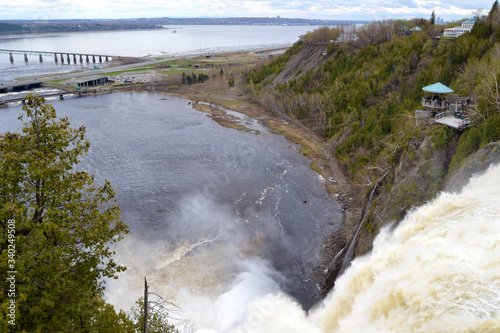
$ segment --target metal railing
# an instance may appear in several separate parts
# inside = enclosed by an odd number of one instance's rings
[[[444,118],[442,117],[446,117],[450,115],[451,115],[452,112],[450,111],[447,111],[439,113],[435,116],[436,121],[438,119]]]

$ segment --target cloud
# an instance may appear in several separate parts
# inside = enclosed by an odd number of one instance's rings
[[[87,0],[83,2],[74,2],[67,0],[20,0],[15,2],[11,1],[1,4],[0,13],[0,19],[63,19],[86,18],[122,18],[145,17],[212,17],[251,16],[272,17],[276,16],[327,19],[368,19],[428,17],[433,10],[442,17],[455,17],[459,18],[471,16],[473,11],[479,8],[490,10],[493,0],[481,0],[473,4],[469,1],[459,0],[452,3],[439,0],[386,0],[382,1],[372,0],[354,0],[350,1],[336,0],[331,1],[323,0],[295,0],[291,1],[279,0],[251,0],[247,1],[229,0],[216,1],[200,0],[185,0],[181,2],[172,0]]]

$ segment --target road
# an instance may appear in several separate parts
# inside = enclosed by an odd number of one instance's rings
[[[5,82],[0,84],[0,92],[6,91],[12,88],[21,87],[40,84],[44,82],[56,80],[63,78],[67,78],[67,79],[92,75],[106,74],[106,73],[126,70],[141,67],[153,65],[163,62],[173,60],[180,59],[184,57],[172,57],[170,58],[166,58],[159,60],[152,60],[144,62],[133,64],[122,65],[109,67],[101,69],[87,69],[82,71],[67,73],[63,75],[59,74],[47,75],[43,75],[31,78],[21,78],[12,82]]]

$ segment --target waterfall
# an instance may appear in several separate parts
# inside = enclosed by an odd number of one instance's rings
[[[403,221],[394,229],[389,226],[382,230],[375,240],[372,252],[364,257],[356,258],[345,272],[337,281],[335,287],[322,303],[308,314],[302,311],[283,295],[277,294],[267,295],[248,304],[248,312],[242,325],[234,331],[238,333],[261,332],[480,332],[500,332],[500,166],[494,166],[483,175],[472,177],[468,185],[459,193],[443,192],[433,201],[409,213]]]

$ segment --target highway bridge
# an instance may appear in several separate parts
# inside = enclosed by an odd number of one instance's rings
[[[65,61],[70,65],[72,61],[75,64],[84,62],[89,63],[91,62],[94,63],[112,60],[113,56],[109,55],[74,52],[41,51],[27,50],[18,50],[0,49],[0,54],[8,54],[12,64],[14,61],[14,55],[20,55],[24,56],[24,61],[28,63],[28,56],[38,56],[38,60],[43,63],[43,57],[52,57],[57,64],[60,61],[63,65]]]
[[[64,100],[65,97],[70,96],[79,96],[77,97],[85,96],[89,93],[86,92],[70,91],[67,91],[63,92],[58,92],[47,94],[42,95],[40,96],[45,98],[49,97],[58,96],[60,100]],[[25,104],[25,98],[24,96],[22,97],[13,98],[6,100],[0,100],[0,107],[7,107],[12,103],[18,102],[22,102],[22,104]]]
[[[4,82],[0,83],[0,93],[5,93],[9,91],[17,91],[28,90],[39,87],[44,83],[40,80],[41,81],[35,80],[25,80],[27,81],[22,81]]]

